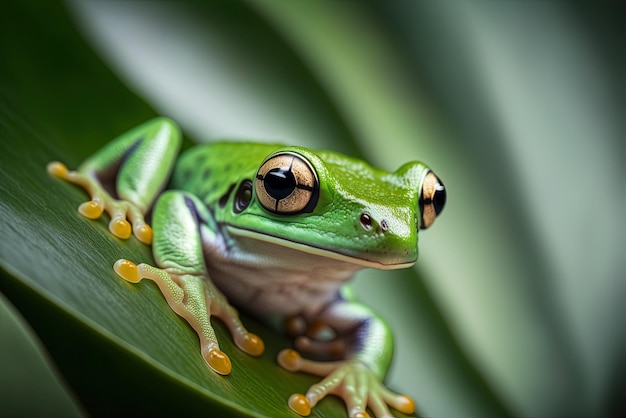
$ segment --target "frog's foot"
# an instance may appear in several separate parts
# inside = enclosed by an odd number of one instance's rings
[[[200,339],[202,356],[209,367],[217,373],[223,375],[229,374],[232,367],[229,357],[219,349],[218,341],[210,322],[210,317],[214,316],[222,320],[227,326],[237,346],[243,351],[254,356],[260,356],[264,350],[264,342],[256,335],[248,332],[239,319],[237,312],[211,284],[201,276],[190,274],[177,274],[145,264],[136,265],[128,260],[120,259],[114,264],[114,269],[118,275],[129,282],[136,283],[145,278],[152,280],[157,284],[171,308],[191,325],[197,333]]]
[[[147,244],[151,244],[153,235],[151,227],[145,221],[141,210],[135,205],[130,202],[113,198],[102,186],[96,179],[77,171],[71,171],[62,163],[55,161],[48,164],[47,169],[50,174],[57,177],[79,186],[86,190],[91,197],[91,200],[83,203],[79,206],[78,210],[80,214],[90,219],[98,219],[105,210],[110,216],[111,220],[109,224],[109,229],[112,234],[121,239],[128,239],[133,231],[137,239]],[[132,229],[130,224],[127,219],[132,223]]]
[[[324,377],[322,381],[311,386],[305,395],[294,393],[287,402],[292,410],[302,416],[308,416],[315,405],[327,395],[336,395],[344,400],[350,418],[365,418],[370,416],[365,410],[369,407],[375,417],[392,417],[389,406],[405,414],[412,414],[415,410],[415,403],[410,397],[395,393],[387,389],[376,375],[366,366],[358,361],[350,360],[331,362],[320,362],[304,359],[294,350],[287,349],[280,352],[278,356],[278,362],[285,369],[292,372],[301,371]]]

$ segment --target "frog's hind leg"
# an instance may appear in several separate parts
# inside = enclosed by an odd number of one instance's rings
[[[340,361],[320,361],[305,359],[295,350],[287,349],[280,352],[277,359],[279,364],[286,370],[294,372],[300,371],[323,377],[321,381],[309,387],[305,394],[296,393],[289,398],[288,403],[293,411],[303,416],[307,416],[315,405],[328,395],[334,395],[343,399],[350,418],[370,416],[365,411],[369,408],[377,418],[392,416],[389,406],[407,414],[412,414],[415,410],[415,403],[410,397],[390,391],[385,386],[383,381],[391,360],[392,342],[388,326],[369,309],[348,297],[337,299],[308,320],[310,325],[306,327],[290,327],[297,337],[295,341],[296,348],[305,352],[334,357],[340,355]],[[323,329],[330,329],[333,335],[329,338],[323,334]]]
[[[278,363],[285,369],[292,372],[303,372],[324,377],[322,381],[311,386],[305,394],[294,393],[288,400],[288,404],[292,410],[302,416],[308,416],[315,405],[327,395],[335,395],[344,399],[350,417],[370,417],[365,411],[368,406],[373,412],[375,417],[385,417],[392,416],[387,406],[388,405],[405,414],[413,414],[415,410],[415,403],[411,398],[405,395],[396,393],[388,389],[372,375],[362,370],[364,366],[353,361],[347,360],[325,362],[309,360],[301,357],[299,353],[290,349],[285,349],[278,354]]]
[[[79,211],[82,215],[91,219],[97,219],[105,210],[110,216],[109,231],[120,238],[127,239],[131,233],[131,226],[126,218],[132,223],[132,230],[137,238],[143,242],[148,243],[152,242],[152,231],[143,218],[168,180],[180,147],[180,130],[174,122],[166,118],[156,118],[141,125],[118,137],[84,161],[76,171],[70,171],[61,162],[53,162],[48,165],[48,170],[51,174],[84,188],[91,195],[91,200],[80,205]]]
[[[210,322],[211,315],[219,318],[227,325],[237,346],[246,353],[253,355],[261,355],[265,346],[259,337],[248,332],[241,322],[236,311],[211,281],[205,268],[200,229],[204,229],[204,237],[209,240],[215,238],[215,225],[211,215],[197,198],[179,191],[168,191],[161,196],[154,208],[153,223],[155,233],[153,245],[154,256],[159,268],[143,264],[136,266],[128,260],[118,260],[114,268],[119,275],[128,281],[136,282],[143,278],[147,278],[156,282],[171,308],[188,322],[199,336],[202,355],[209,367],[220,374],[228,374],[232,366],[227,355],[220,350],[217,338]]]

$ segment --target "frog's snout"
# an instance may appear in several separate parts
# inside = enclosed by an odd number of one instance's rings
[[[354,249],[359,253],[358,257],[377,263],[376,268],[383,269],[391,269],[402,268],[412,265],[417,257],[417,232],[412,212],[410,216],[413,221],[409,222],[409,211],[404,215],[370,207],[366,210],[355,213],[354,227],[361,230],[353,241],[358,246]]]

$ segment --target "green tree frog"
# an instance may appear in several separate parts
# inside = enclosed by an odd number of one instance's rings
[[[227,354],[221,351],[209,318],[216,317],[225,322],[237,347],[255,357],[265,351],[262,339],[246,330],[233,306],[277,324],[294,339],[295,349],[285,349],[277,355],[278,364],[289,371],[302,371],[323,377],[303,394],[294,394],[286,401],[293,411],[305,417],[324,396],[333,395],[343,398],[349,417],[368,417],[367,408],[377,417],[391,416],[390,407],[405,413],[414,413],[415,403],[407,396],[392,392],[382,384],[392,357],[392,334],[383,320],[343,290],[355,271],[365,268],[394,269],[412,266],[417,258],[418,231],[431,225],[444,206],[446,194],[443,184],[427,166],[418,162],[406,163],[393,173],[376,169],[362,161],[329,151],[313,151],[300,147],[258,143],[224,142],[196,145],[179,156],[182,132],[172,120],[160,117],[147,122],[120,136],[90,157],[74,172],[58,161],[48,164],[49,173],[84,188],[92,199],[80,205],[79,212],[87,218],[98,219],[105,210],[110,215],[109,232],[122,239],[133,236],[152,247],[156,267],[123,259],[114,263],[115,272],[130,283],[149,278],[157,284],[170,307],[190,324],[199,337],[201,354],[209,368],[221,375],[229,375],[232,366]],[[316,360],[306,359],[300,352],[316,354]],[[151,226],[145,221],[151,213]]]

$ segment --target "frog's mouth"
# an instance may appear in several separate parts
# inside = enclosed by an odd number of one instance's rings
[[[304,253],[325,258],[347,263],[365,268],[374,268],[382,270],[402,269],[410,267],[414,265],[417,260],[403,261],[388,260],[388,262],[363,258],[333,250],[314,246],[307,244],[263,233],[229,225],[225,227],[231,236],[251,239],[287,248]]]

